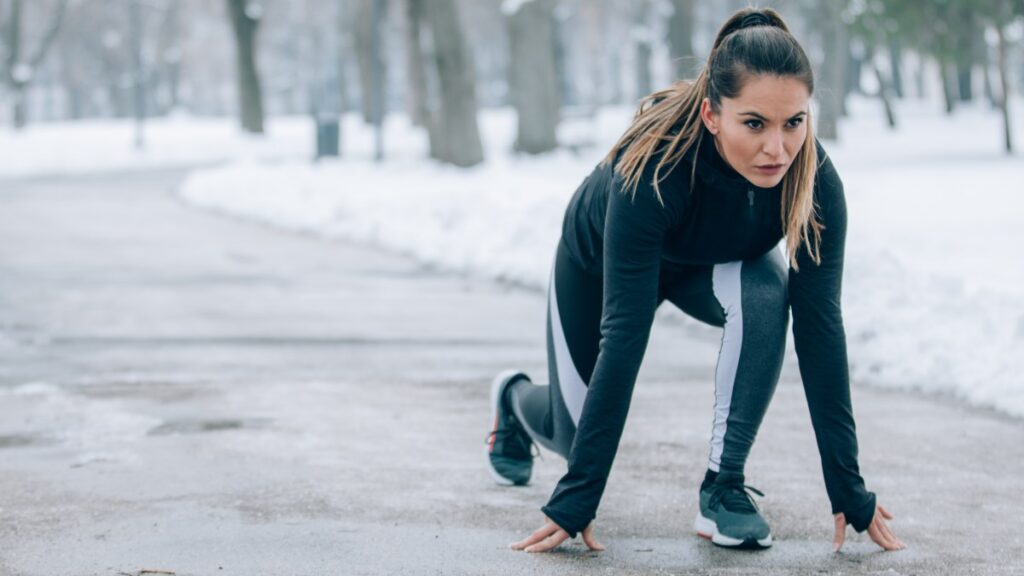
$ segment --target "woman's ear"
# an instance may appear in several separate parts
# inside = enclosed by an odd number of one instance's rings
[[[711,134],[716,135],[718,131],[718,123],[719,117],[714,111],[709,100],[706,96],[701,103],[700,116],[706,128]]]

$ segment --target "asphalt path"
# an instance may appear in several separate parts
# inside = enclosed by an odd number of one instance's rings
[[[722,550],[695,536],[691,528],[708,448],[719,331],[665,310],[656,323],[619,453],[595,527],[608,551],[592,554],[576,542],[553,554],[529,555],[506,547],[541,524],[539,509],[564,471],[564,460],[545,452],[528,488],[494,486],[484,467],[489,381],[497,371],[515,366],[545,381],[544,296],[536,291],[442,271],[368,247],[293,235],[186,207],[173,195],[183,171],[0,182],[0,575],[140,574],[153,569],[185,574],[1024,574],[1024,423],[944,398],[853,385],[863,473],[870,488],[897,517],[891,524],[908,549],[888,554],[851,529],[842,553],[831,552],[832,521],[805,401],[792,353],[748,464],[747,481],[767,494],[758,502],[773,528],[776,545],[764,552]]]

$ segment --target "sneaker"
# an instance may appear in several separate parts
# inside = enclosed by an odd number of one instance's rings
[[[749,491],[764,497],[762,492],[753,487],[744,485],[742,481],[722,484],[705,480],[700,491],[700,510],[696,518],[694,527],[698,535],[724,547],[750,549],[761,549],[770,547],[772,543],[771,531],[767,523],[761,515]]]
[[[520,372],[510,370],[501,373],[493,381],[491,387],[491,414],[492,428],[486,440],[489,469],[494,480],[500,485],[527,485],[531,479],[533,466],[532,440],[516,419],[507,401],[507,391],[512,384],[521,380],[529,381],[529,377]]]

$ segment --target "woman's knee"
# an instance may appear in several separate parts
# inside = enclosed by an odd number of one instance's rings
[[[773,249],[761,257],[745,262],[742,271],[742,287],[744,303],[750,305],[743,308],[757,310],[788,311],[789,296],[788,291],[788,272],[783,258],[779,250]]]

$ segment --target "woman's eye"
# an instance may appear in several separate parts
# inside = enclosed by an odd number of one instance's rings
[[[799,126],[802,122],[803,118],[795,118],[789,121],[789,125],[791,128],[795,128]]]
[[[752,129],[756,130],[761,128],[761,121],[757,120],[749,120],[745,122],[745,126],[746,125]]]

